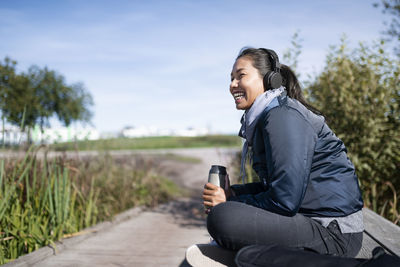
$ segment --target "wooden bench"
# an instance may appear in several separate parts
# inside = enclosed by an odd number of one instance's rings
[[[365,230],[363,236],[362,248],[356,257],[359,258],[371,258],[373,249],[379,246],[385,249],[387,253],[400,256],[400,227],[396,225],[367,208],[363,208]],[[198,244],[200,245],[194,245],[189,248],[186,255],[187,257],[189,249],[193,252],[192,255],[196,255],[194,259],[188,260],[189,263],[194,262],[193,266],[211,266],[215,267],[226,266],[235,266],[234,261],[235,253],[218,247],[204,244],[204,245]]]
[[[372,211],[364,207],[363,212],[365,229],[363,237],[363,243],[362,248],[356,258],[370,258],[372,255],[372,251],[375,247],[380,246],[384,248],[389,254],[400,256],[400,227],[396,225]]]

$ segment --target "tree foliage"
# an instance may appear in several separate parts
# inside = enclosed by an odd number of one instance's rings
[[[7,98],[7,94],[12,90],[10,87],[15,81],[15,68],[16,62],[11,60],[10,58],[6,57],[3,64],[1,61],[0,64],[0,110],[4,110],[3,109],[5,105],[5,99]]]
[[[382,12],[391,16],[391,20],[389,23],[385,22],[387,26],[387,30],[384,32],[387,37],[389,37],[388,40],[394,41],[395,45],[395,51],[400,58],[400,50],[398,46],[400,45],[400,0],[381,0],[381,4],[375,3],[374,6],[377,7],[382,7]]]
[[[372,207],[377,212],[377,205],[383,209],[391,207],[390,215],[400,219],[396,202],[384,197],[385,193],[395,197],[400,193],[400,66],[399,60],[393,60],[385,53],[383,42],[369,46],[361,44],[358,48],[351,50],[347,48],[347,41],[343,38],[339,46],[332,46],[326,60],[326,67],[306,89],[311,102],[324,113],[330,126],[338,136],[342,139],[349,151],[349,156],[355,165],[364,193],[364,199],[367,205]]]
[[[299,57],[302,51],[302,44],[303,40],[300,36],[300,30],[297,30],[293,35],[291,38],[290,43],[290,47],[286,49],[284,53],[283,54],[282,61],[294,71],[297,77],[301,76],[298,70]]]
[[[68,85],[63,76],[52,70],[50,70],[46,67],[42,69],[37,66],[31,66],[26,73],[17,74],[15,68],[16,62],[6,57],[4,63],[0,62],[0,94],[1,98],[0,105],[2,115],[10,124],[20,126],[24,131],[26,127],[31,128],[38,124],[43,129],[44,126],[50,126],[50,119],[55,116],[66,126],[70,125],[74,121],[80,121],[89,122],[92,115],[89,108],[93,105],[92,97],[85,89],[83,84],[79,83]]]

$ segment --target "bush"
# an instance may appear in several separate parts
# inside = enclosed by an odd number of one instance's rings
[[[370,47],[362,44],[357,48],[350,51],[347,47],[346,40],[342,39],[341,45],[332,47],[327,57],[325,69],[308,86],[306,91],[310,102],[320,109],[325,115],[329,125],[344,143],[349,151],[348,155],[356,167],[364,197],[365,205],[399,224],[400,216],[400,208],[397,203],[400,192],[400,113],[399,109],[400,99],[400,62],[396,60],[391,60],[389,55],[385,53],[383,41]]]

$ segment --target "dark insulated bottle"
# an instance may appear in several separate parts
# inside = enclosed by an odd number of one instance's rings
[[[209,173],[208,182],[221,187],[221,188],[225,188],[225,178],[227,174],[226,167],[218,165],[212,165],[210,170]]]

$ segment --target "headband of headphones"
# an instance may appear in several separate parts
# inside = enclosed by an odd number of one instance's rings
[[[266,73],[263,79],[264,85],[265,90],[275,89],[281,87],[282,85],[282,77],[280,73],[280,69],[281,70],[278,56],[275,51],[274,51],[270,49],[261,48],[268,56],[269,60],[271,64],[272,70]]]

